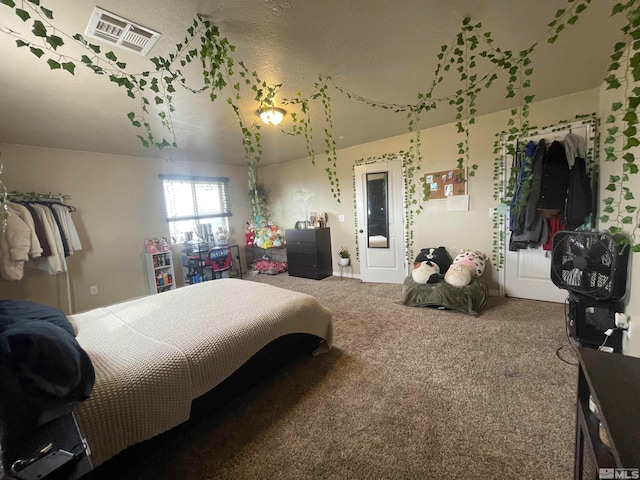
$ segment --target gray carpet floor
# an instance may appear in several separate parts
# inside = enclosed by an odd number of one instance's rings
[[[556,349],[566,342],[563,304],[491,297],[478,317],[434,309],[401,306],[401,285],[362,283],[354,279],[332,277],[319,281],[290,277],[286,273],[274,276],[260,274],[247,279],[311,294],[334,313],[334,347],[326,354],[295,361],[220,410],[147,449],[143,457],[130,457],[120,466],[117,459],[104,471],[96,470],[96,479],[113,478],[114,471],[122,473],[118,478],[153,479],[570,479],[572,475],[577,368],[557,358]],[[577,361],[569,347],[560,355],[570,362]]]

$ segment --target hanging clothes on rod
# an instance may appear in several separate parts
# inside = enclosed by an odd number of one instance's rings
[[[66,257],[83,248],[70,214],[75,208],[65,203],[68,197],[58,194],[48,194],[8,192],[5,199],[8,210],[7,227],[0,237],[0,276],[6,280],[15,281],[23,279],[25,265],[45,271],[51,274],[67,272]]]

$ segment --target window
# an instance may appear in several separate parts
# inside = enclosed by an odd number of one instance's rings
[[[167,218],[169,224],[172,243],[181,243],[193,241],[213,243],[217,235],[228,237],[228,219],[231,215],[229,204],[229,189],[228,178],[198,177],[167,175],[160,175],[163,185]]]

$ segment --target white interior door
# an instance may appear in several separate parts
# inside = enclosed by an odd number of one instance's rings
[[[399,158],[394,160],[387,160],[355,167],[355,176],[360,272],[362,282],[402,283],[407,275],[407,268],[405,256],[404,225],[404,205],[402,160]]]
[[[515,251],[509,251],[508,246],[510,232],[508,228],[508,218],[505,226],[506,250],[505,255],[503,283],[503,292],[507,296],[562,303],[566,300],[568,294],[566,290],[558,288],[550,279],[551,263],[551,251],[546,251],[541,247],[534,249],[522,249]],[[535,136],[528,137],[522,141],[527,142],[531,140],[536,142],[543,138],[548,145],[555,140],[561,140],[569,133],[579,136],[585,141],[587,156],[593,155],[595,134],[592,122],[584,122],[578,121],[557,127],[552,127],[538,132]],[[506,147],[504,154],[506,171],[505,182],[509,177],[512,160],[511,156],[506,154]]]

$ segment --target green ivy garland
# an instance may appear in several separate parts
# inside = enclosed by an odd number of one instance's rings
[[[624,100],[614,102],[611,107],[611,114],[605,119],[606,135],[604,141],[605,162],[616,162],[622,159],[622,165],[617,174],[610,175],[605,189],[611,194],[602,200],[604,206],[599,221],[609,225],[608,230],[613,234],[622,233],[624,229],[630,238],[622,237],[624,242],[630,243],[633,252],[640,252],[640,240],[637,235],[640,228],[640,213],[635,196],[628,185],[632,177],[639,171],[633,151],[640,145],[638,138],[638,108],[640,104],[640,86],[631,87],[640,80],[640,9],[634,0],[614,5],[613,14],[626,13],[627,23],[623,28],[624,40],[614,44],[610,65],[605,80],[608,89],[624,89]]]

